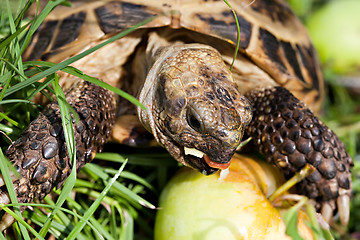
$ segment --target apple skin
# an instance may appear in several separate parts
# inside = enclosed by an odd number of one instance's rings
[[[172,178],[163,191],[160,197],[159,206],[155,226],[155,240],[167,240],[194,239],[209,240],[222,239],[226,240],[253,239],[290,239],[285,233],[285,225],[278,210],[271,205],[267,198],[283,181],[281,174],[273,167],[260,161],[236,154],[232,160],[228,175],[220,180],[220,173],[209,176],[205,176],[190,168],[183,168]],[[311,239],[312,235],[302,221],[301,231],[305,239]]]
[[[316,12],[308,19],[307,26],[314,45],[317,50],[321,60],[324,64],[332,68],[333,71],[338,74],[352,74],[360,72],[360,1],[356,0],[344,0],[340,1],[331,1]]]

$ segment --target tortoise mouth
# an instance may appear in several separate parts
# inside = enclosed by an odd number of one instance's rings
[[[190,148],[185,147],[184,146],[182,150],[185,162],[192,167],[198,169],[201,173],[205,175],[209,175],[217,172],[219,169],[224,170],[228,168],[230,164],[230,161],[226,163],[220,163],[213,161],[204,153],[194,148]]]

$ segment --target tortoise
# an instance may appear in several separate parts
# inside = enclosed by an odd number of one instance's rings
[[[237,0],[232,2],[240,27],[240,38],[238,55],[231,71],[230,68],[237,40],[237,27],[232,11],[223,1],[215,0],[209,1],[203,0],[181,1],[108,0],[102,1],[73,1],[71,9],[60,5],[48,17],[38,30],[24,56],[26,60],[39,59],[57,63],[102,42],[117,33],[153,16],[158,16],[129,35],[105,46],[71,65],[85,73],[131,94],[139,99],[146,109],[128,103],[110,91],[66,73],[59,73],[62,86],[65,90],[67,102],[79,113],[80,121],[74,124],[78,170],[93,158],[109,138],[130,145],[144,145],[150,142],[147,132],[179,162],[186,166],[194,168],[207,175],[227,168],[244,135],[251,137],[258,151],[271,163],[280,168],[286,177],[290,177],[309,163],[315,170],[298,185],[298,191],[314,200],[316,207],[328,221],[338,211],[342,223],[346,225],[349,217],[349,200],[351,192],[351,179],[350,168],[354,165],[339,138],[312,113],[319,112],[324,95],[324,84],[316,54],[305,28],[284,0]],[[23,177],[13,181],[19,202],[26,203],[45,196],[55,187],[60,187],[71,171],[71,164],[66,148],[58,103],[54,101],[46,106],[42,112],[7,150],[6,155]],[[6,191],[1,191],[2,203],[9,203]]]

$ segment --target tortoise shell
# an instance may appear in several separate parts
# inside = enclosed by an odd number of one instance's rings
[[[225,62],[227,54],[230,60],[233,54],[230,49],[234,50],[237,40],[237,27],[232,10],[221,0],[207,1],[203,0],[191,1],[171,1],[167,0],[155,1],[133,0],[131,1],[73,1],[71,8],[61,6],[56,8],[48,17],[46,22],[39,29],[25,55],[25,59],[40,59],[55,62],[59,62],[68,57],[72,56],[118,32],[122,31],[152,16],[158,16],[151,22],[143,26],[134,34],[130,34],[122,40],[116,59],[108,56],[107,66],[116,64],[120,66],[127,62],[146,32],[164,28],[174,29],[180,39],[189,38],[193,41],[209,44],[218,49],[224,56]],[[257,86],[272,85],[279,85],[288,89],[297,97],[302,100],[315,112],[319,110],[324,94],[324,84],[315,52],[304,26],[295,16],[285,1],[280,0],[256,1],[237,0],[231,3],[233,8],[236,12],[240,27],[240,33],[239,58],[246,58],[251,63],[260,68],[263,72],[256,83],[250,83],[242,79],[240,83],[247,90]],[[233,73],[242,72],[243,65],[235,63]],[[86,68],[82,64],[74,65],[81,69]],[[91,66],[99,69],[104,67]],[[88,63],[88,58],[82,61]],[[99,70],[94,71],[95,76]]]

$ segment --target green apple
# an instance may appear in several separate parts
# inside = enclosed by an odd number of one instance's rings
[[[343,0],[341,1],[331,1],[312,15],[309,19],[307,25],[312,40],[319,54],[321,61],[332,68],[336,73],[343,74],[348,74],[360,70],[360,0]]]
[[[155,240],[183,240],[199,239],[203,240],[222,239],[226,240],[253,239],[290,239],[285,233],[285,225],[278,210],[271,205],[267,198],[283,181],[281,176],[277,170],[271,166],[240,155],[235,155],[228,171],[209,176],[205,176],[189,168],[184,168],[170,181],[161,194],[155,227]],[[306,239],[311,239],[311,234],[307,231]]]

